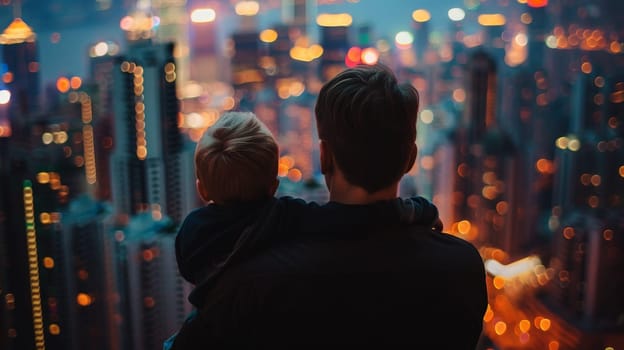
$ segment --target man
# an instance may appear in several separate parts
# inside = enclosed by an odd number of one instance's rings
[[[218,283],[206,296],[205,305],[196,320],[182,327],[173,349],[207,348],[211,346],[350,345],[368,346],[409,345],[417,349],[474,349],[481,333],[483,315],[487,305],[484,267],[478,252],[470,243],[432,228],[412,218],[418,216],[410,202],[397,199],[398,184],[403,175],[413,166],[416,156],[416,121],[419,102],[417,92],[411,85],[399,85],[393,73],[383,65],[349,68],[325,84],[320,92],[315,111],[320,141],[321,168],[330,192],[330,202],[320,207],[312,207],[299,214],[293,232],[282,235],[223,271]],[[265,222],[259,224],[258,232],[271,232],[270,209]]]

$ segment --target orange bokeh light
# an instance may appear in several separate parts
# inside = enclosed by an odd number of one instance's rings
[[[489,322],[493,319],[494,315],[494,313],[489,305],[488,306],[484,315],[483,319],[485,322]]]
[[[565,227],[563,230],[563,236],[567,239],[572,239],[575,235],[575,233],[574,228],[570,227]]]
[[[496,289],[501,289],[504,287],[505,283],[505,279],[499,276],[495,276],[493,280],[493,284]]]
[[[72,89],[76,90],[80,88],[82,84],[82,80],[80,77],[76,76],[75,76],[70,79],[70,85]]]
[[[548,0],[528,0],[526,4],[530,7],[537,8],[544,7],[548,5]]]
[[[357,47],[351,47],[348,51],[346,56],[345,59],[345,63],[347,67],[353,67],[361,63],[361,52],[362,54],[361,48]]]
[[[154,298],[150,296],[148,296],[144,298],[144,305],[146,308],[150,308],[154,307],[156,302]]]
[[[288,170],[289,170],[287,166],[283,164],[280,163],[278,166],[278,176],[280,177],[284,177],[288,175]]]
[[[9,82],[10,84],[13,80],[13,73],[9,71],[9,72],[4,73],[2,77],[3,82],[8,84]]]
[[[529,331],[531,327],[531,322],[528,320],[524,319],[519,322],[519,328],[521,332],[525,333]]]
[[[549,174],[553,173],[554,171],[554,166],[553,162],[547,159],[543,158],[540,158],[536,163],[536,168],[540,173]]]
[[[377,63],[379,59],[379,52],[374,48],[366,48],[362,51],[361,55],[361,59],[362,63],[369,65],[373,65]]]
[[[301,180],[302,178],[302,173],[299,169],[293,168],[294,169],[290,169],[288,173],[288,179],[294,182],[297,182]]]
[[[154,257],[153,251],[150,249],[146,249],[142,252],[142,256],[145,261],[148,262],[152,261]]]
[[[463,221],[458,222],[457,229],[460,234],[468,234],[471,228],[471,224],[470,221],[466,220],[461,220]]]
[[[56,86],[58,91],[62,93],[66,93],[70,89],[71,85],[70,80],[66,77],[60,77],[57,79]]]
[[[506,323],[502,321],[498,321],[495,325],[494,329],[497,335],[501,335],[505,333],[507,329],[507,327]]]
[[[81,306],[87,306],[91,304],[92,300],[92,299],[88,294],[84,293],[78,293],[77,298],[76,296],[77,303]]]
[[[545,331],[549,330],[551,325],[551,321],[549,319],[545,318],[544,318],[540,320],[540,324],[539,325],[541,330]]]

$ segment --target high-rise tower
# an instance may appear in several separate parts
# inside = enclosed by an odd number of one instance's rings
[[[32,29],[21,18],[17,17],[13,21],[4,31],[0,36],[0,44],[2,44],[3,60],[7,66],[7,70],[2,77],[10,93],[9,107],[8,110],[9,118],[15,126],[19,126],[28,115],[37,110],[39,102],[39,69],[38,54],[36,40],[36,36]]]
[[[197,205],[197,198],[194,187],[192,148],[186,147],[183,137],[178,128],[179,104],[177,99],[175,82],[177,69],[173,57],[173,43],[153,44],[147,42],[133,45],[125,56],[120,57],[114,78],[115,144],[111,165],[113,201],[114,209],[117,214],[128,216],[147,211],[153,212],[157,216],[169,216],[176,222],[180,222],[184,215]]]

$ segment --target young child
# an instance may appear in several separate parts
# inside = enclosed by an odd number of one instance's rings
[[[206,205],[193,211],[185,218],[176,238],[176,258],[181,275],[196,287],[189,295],[189,301],[199,311],[204,304],[206,292],[217,283],[218,277],[227,267],[240,261],[266,246],[295,232],[301,234],[306,231],[301,225],[311,226],[307,232],[314,232],[314,216],[323,210],[323,215],[332,217],[332,205],[321,206],[289,197],[274,198],[278,183],[277,175],[279,151],[277,143],[268,129],[252,112],[229,112],[224,115],[204,133],[197,145],[195,153],[195,166],[197,191]],[[434,226],[439,223],[437,210],[433,204],[421,197],[414,197],[409,199],[397,200],[397,216],[401,221]],[[169,349],[173,343],[175,335],[165,342],[165,349]],[[193,315],[185,322],[192,322]]]
[[[236,243],[245,229],[253,224],[259,212],[273,197],[278,185],[277,173],[279,153],[277,143],[266,126],[251,113],[233,112],[225,114],[203,134],[197,145],[195,153],[195,167],[197,191],[202,200],[208,204],[191,212],[185,219],[176,238],[176,258],[181,275],[188,281],[196,286],[215,274],[233,251]],[[200,306],[201,302],[191,295],[190,301],[195,306]]]
[[[195,286],[188,299],[197,311],[202,308],[204,291],[214,283],[222,270],[240,255],[244,255],[261,245],[262,239],[258,226],[267,215],[267,210],[276,206],[275,192],[279,183],[277,176],[279,151],[277,143],[269,130],[253,113],[243,112],[229,112],[221,116],[216,123],[206,130],[197,144],[195,152],[195,168],[197,192],[206,205],[191,212],[182,223],[175,241],[176,257],[179,270],[183,278]],[[281,198],[280,204],[288,203],[287,207],[293,209],[302,208],[306,205],[304,201],[290,198]],[[281,224],[272,229],[271,237],[280,235],[279,228],[287,225]],[[173,344],[175,335],[165,341],[164,349],[169,349]],[[294,220],[297,216],[282,209],[284,217]],[[192,313],[185,322],[191,322],[196,313]]]

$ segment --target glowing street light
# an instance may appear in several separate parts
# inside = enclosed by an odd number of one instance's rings
[[[412,12],[412,19],[417,22],[426,22],[430,20],[431,17],[430,12],[424,9],[419,9]]]
[[[93,48],[95,56],[99,57],[102,56],[106,55],[108,51],[108,44],[105,42],[98,42]]]
[[[406,48],[410,47],[414,40],[413,36],[410,32],[406,31],[401,31],[396,34],[395,39],[396,44],[401,48]]]
[[[500,14],[483,14],[478,16],[478,23],[483,26],[500,26],[505,25],[506,21],[506,19],[504,15]]]
[[[361,53],[361,59],[362,63],[369,65],[373,65],[377,63],[379,58],[379,53],[377,49],[373,48],[365,48]]]
[[[267,30],[263,30],[260,34],[259,37],[261,41],[267,43],[271,43],[277,40],[278,36],[278,32],[272,29],[265,29]]]
[[[344,13],[332,14],[324,13],[318,15],[316,21],[319,26],[326,27],[349,27],[352,23],[352,17],[349,13]]]
[[[235,11],[237,15],[242,16],[254,16],[258,14],[259,10],[259,3],[256,1],[240,1],[242,2],[238,2],[235,6]]]
[[[455,21],[460,21],[464,19],[465,17],[465,12],[463,9],[459,8],[451,8],[448,12],[448,16],[450,20]]]
[[[3,89],[4,90],[0,90],[0,103],[1,105],[6,104],[10,101],[11,96],[11,92],[9,90]]]
[[[56,86],[58,91],[62,93],[66,93],[70,89],[71,85],[70,80],[66,77],[62,76],[57,79]]]
[[[200,9],[196,9],[191,12],[191,21],[194,23],[204,23],[213,22],[216,18],[216,13],[214,9],[210,8],[198,8]]]
[[[527,4],[529,7],[538,8],[544,7],[548,5],[548,0],[528,0],[527,3]]]

